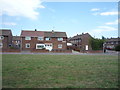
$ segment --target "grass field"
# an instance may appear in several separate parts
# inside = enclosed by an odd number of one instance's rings
[[[117,88],[118,86],[118,58],[117,56],[101,55],[9,55],[5,54],[7,55],[2,55],[3,71],[3,88]]]

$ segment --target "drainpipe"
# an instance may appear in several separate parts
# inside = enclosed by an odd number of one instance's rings
[[[20,45],[21,48],[21,52],[22,50],[22,36],[21,39],[21,45],[20,43],[21,47]]]

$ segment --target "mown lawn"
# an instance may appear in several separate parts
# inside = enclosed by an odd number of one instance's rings
[[[3,88],[117,88],[118,86],[118,58],[117,56],[101,55],[2,55],[2,65],[3,74],[2,72],[3,78]]]

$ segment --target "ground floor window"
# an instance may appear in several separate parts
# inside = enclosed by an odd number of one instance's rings
[[[0,36],[0,40],[3,40],[4,38],[4,36]]]
[[[45,49],[45,45],[43,44],[36,44],[36,49]]]
[[[58,44],[58,48],[62,48],[62,44]]]
[[[30,48],[30,43],[26,43],[26,48]]]
[[[4,47],[3,46],[3,43],[0,43],[0,48]]]

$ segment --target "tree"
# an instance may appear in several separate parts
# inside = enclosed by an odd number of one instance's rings
[[[103,35],[102,38],[102,40],[105,40],[106,39]]]
[[[99,39],[91,38],[90,43],[93,51],[94,50],[102,50],[103,48],[103,44],[105,40],[101,39]]]

